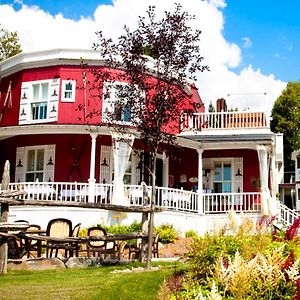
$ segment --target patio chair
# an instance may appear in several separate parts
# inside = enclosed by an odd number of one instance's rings
[[[126,241],[121,241],[118,246],[117,258],[120,260],[121,260],[123,255],[124,255],[123,253],[125,248],[127,244]]]
[[[130,244],[129,247],[128,257],[129,261],[131,259],[133,254],[134,254],[134,258],[136,259],[140,258],[142,249],[142,240],[140,237],[138,240],[137,238],[134,244]]]
[[[105,258],[109,255],[115,258],[116,254],[116,246],[114,240],[113,242],[109,242],[98,240],[100,241],[96,241],[88,240],[86,247],[87,255],[89,258],[91,253],[94,257],[97,256],[99,257],[102,256]],[[105,229],[100,227],[92,227],[88,228],[88,237],[95,236],[107,235],[107,233]]]
[[[8,242],[9,251],[8,252],[9,258],[22,258],[26,252],[26,243],[25,239],[20,238],[16,237],[9,237]],[[17,220],[13,222],[16,223],[21,223],[28,224],[29,226],[29,222],[25,220]]]
[[[75,243],[71,243],[70,248],[70,256],[73,256],[75,250],[75,254],[77,258],[78,256],[80,247],[78,242],[73,242]],[[72,231],[72,237],[77,237],[79,236],[80,226],[81,228],[81,223],[77,223],[79,224],[75,225]]]
[[[158,232],[155,236],[153,241],[152,250],[153,257],[159,258],[159,241],[160,233]]]
[[[26,239],[26,246],[27,254],[27,258],[34,257],[40,257],[41,255],[41,251],[42,245],[40,240],[28,239]],[[25,231],[33,232],[30,234],[35,235],[39,235],[39,233],[34,233],[35,230],[41,230],[41,225],[31,224],[29,228]],[[36,253],[36,256],[33,254]]]
[[[50,237],[59,238],[63,239],[71,236],[72,234],[72,223],[70,220],[63,218],[58,218],[50,220],[47,226],[46,235]],[[46,254],[48,259],[50,253],[50,257],[52,257],[53,250],[55,250],[55,257],[59,256],[58,255],[58,250],[60,249],[65,250],[65,257],[69,256],[68,255],[68,250],[70,253],[71,245],[69,242],[64,242],[62,239],[62,242],[53,241],[48,241],[46,247]]]

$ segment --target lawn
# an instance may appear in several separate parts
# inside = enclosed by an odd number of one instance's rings
[[[0,283],[0,299],[24,299],[86,299],[156,299],[159,288],[164,279],[170,275],[179,266],[174,263],[162,264],[160,269],[156,271],[123,273],[112,273],[112,271],[119,269],[124,269],[124,267],[107,267],[80,269],[71,269],[44,271],[10,271],[7,275],[1,276]]]

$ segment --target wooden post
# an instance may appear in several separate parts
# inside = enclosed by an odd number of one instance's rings
[[[8,251],[7,238],[5,237],[1,237],[0,240],[0,274],[6,274],[7,272],[7,265]],[[1,185],[1,189],[5,191],[9,189],[10,175],[10,171],[9,173],[10,167],[8,159],[5,163],[2,179]],[[9,205],[5,203],[1,203],[1,216],[0,221],[3,222],[8,222]]]
[[[144,239],[142,239],[141,248],[140,262],[144,262],[146,261],[147,249],[148,242]],[[149,202],[148,188],[145,182],[144,181],[141,183],[143,190],[143,206],[148,206]],[[143,212],[142,215],[142,230],[143,234],[147,234],[148,232],[148,214],[147,212]]]

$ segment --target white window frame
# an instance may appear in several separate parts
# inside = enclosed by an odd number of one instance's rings
[[[27,174],[32,173],[36,174],[37,173],[42,173],[43,178],[42,181],[44,181],[46,165],[46,147],[44,146],[27,146],[29,147],[25,147],[25,162],[24,166],[25,178],[25,182],[26,180]],[[40,171],[36,170],[36,160],[37,152],[38,150],[42,150],[44,151],[43,156],[44,156],[43,161],[43,167],[42,171]],[[28,171],[28,155],[29,151],[31,151],[34,150],[35,152],[35,170],[32,171]],[[35,177],[34,182],[36,179]]]
[[[76,80],[62,80],[61,100],[61,102],[73,103],[75,102],[76,92]],[[71,90],[67,90],[67,86],[70,84],[72,85],[72,89]],[[71,94],[71,97],[66,97],[66,93]]]
[[[214,184],[217,182],[223,183],[230,182],[231,186],[231,191],[229,192],[223,192],[223,191],[220,193],[232,193],[234,188],[234,177],[233,179],[234,173],[233,175],[234,169],[234,163],[233,159],[229,158],[224,158],[220,159],[213,159],[212,161],[214,172],[213,171],[212,183],[212,187],[214,191],[215,194],[216,192],[214,189]],[[231,176],[230,180],[224,180],[223,176],[223,172],[224,164],[227,164],[225,163],[230,163],[231,167]],[[221,164],[222,166],[222,180],[215,180],[215,165],[217,164]]]
[[[29,102],[28,105],[29,105],[30,119],[30,123],[39,123],[48,122],[49,120],[50,100],[50,90],[51,84],[50,80],[37,80],[39,81],[35,81],[31,82],[31,93],[32,97]],[[46,103],[46,118],[40,119],[41,118],[34,119],[32,110],[33,110],[32,106],[35,104],[39,104],[40,103]],[[42,99],[42,86],[44,84],[48,84],[47,99]],[[37,86],[35,85],[39,85],[39,98],[38,100],[34,99],[34,86]]]
[[[44,155],[43,170],[39,172],[43,174],[41,181],[54,181],[55,152],[56,144],[50,144],[46,145],[41,145],[17,147],[16,152],[16,157],[15,178],[16,182],[26,182],[26,175],[29,173],[36,173],[40,171],[27,171],[28,165],[28,152],[31,150],[35,150],[35,154],[37,150],[44,150]]]

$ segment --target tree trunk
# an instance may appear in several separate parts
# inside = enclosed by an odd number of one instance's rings
[[[156,164],[157,150],[153,153],[153,157],[152,176],[152,188],[151,199],[151,203],[150,207],[151,207],[149,222],[148,233],[148,240],[147,259],[146,268],[147,270],[151,269],[152,248],[153,244],[153,238],[154,218],[154,211],[156,199]]]

